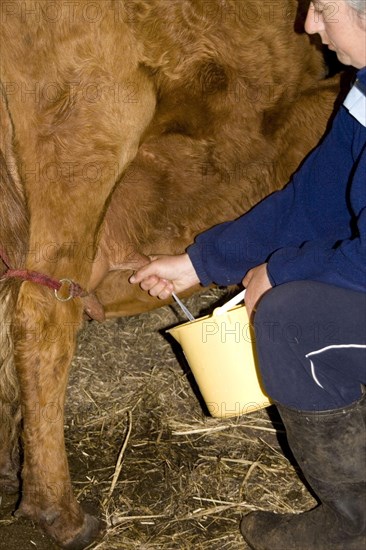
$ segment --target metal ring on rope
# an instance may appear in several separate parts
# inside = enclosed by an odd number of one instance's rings
[[[67,278],[60,279],[60,281],[61,284],[66,283],[68,283],[69,287],[69,295],[65,298],[60,297],[58,294],[58,293],[61,288],[59,289],[54,289],[54,293],[57,300],[61,302],[66,302],[70,300],[74,297],[73,293],[73,289],[74,285],[73,281]]]

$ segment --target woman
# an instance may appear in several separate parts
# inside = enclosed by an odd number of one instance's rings
[[[242,519],[240,532],[253,550],[361,550],[366,547],[366,400],[361,392],[366,382],[366,0],[320,0],[310,4],[306,24],[307,33],[319,33],[324,44],[336,52],[340,62],[358,67],[357,79],[335,118],[327,136],[306,160],[291,182],[282,190],[270,196],[238,220],[218,225],[199,236],[184,255],[155,257],[141,269],[130,279],[152,295],[165,299],[174,291],[179,292],[197,283],[227,285],[242,282],[246,289],[246,308],[253,314],[260,368],[266,391],[276,403],[286,429],[289,444],[308,482],[320,500],[317,507],[301,514],[278,514],[267,512],[252,512]]]

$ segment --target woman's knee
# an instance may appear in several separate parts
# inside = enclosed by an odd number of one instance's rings
[[[275,321],[280,323],[287,322],[289,318],[293,318],[297,313],[301,307],[309,298],[309,286],[307,281],[294,281],[277,286],[268,291],[259,302],[254,319],[255,326],[263,325],[263,323],[269,322],[273,323]]]
[[[267,348],[269,345],[269,350],[273,352],[273,344],[287,348],[292,345],[299,342],[307,332],[309,323],[312,315],[311,282],[305,281],[297,281],[284,284],[274,288],[264,295],[259,304],[254,319],[254,324],[257,346],[257,348]]]

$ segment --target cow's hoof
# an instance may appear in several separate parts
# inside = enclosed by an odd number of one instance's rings
[[[55,541],[58,546],[66,550],[82,550],[88,546],[103,534],[105,526],[103,522],[99,520],[91,514],[85,513],[78,503],[74,502],[74,508],[69,510],[69,514],[65,513],[61,513],[61,508],[49,507],[41,512],[30,502],[22,500],[18,509],[14,515],[17,517],[25,517],[39,524],[42,529]]]
[[[102,534],[103,530],[103,523],[93,516],[85,514],[83,525],[81,529],[77,535],[71,540],[63,544],[59,543],[61,547],[66,550],[82,550],[91,544],[96,538]]]

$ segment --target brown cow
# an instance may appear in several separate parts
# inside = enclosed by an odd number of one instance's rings
[[[147,253],[181,252],[198,232],[213,224],[239,215],[284,182],[323,133],[336,96],[337,82],[321,81],[324,71],[321,56],[304,35],[294,31],[297,0],[280,0],[265,5],[261,0],[77,0],[1,0],[1,77],[4,94],[1,115],[1,204],[0,239],[4,268],[26,268],[25,283],[5,278],[20,271],[8,271],[0,286],[3,321],[0,380],[1,415],[0,482],[4,489],[17,490],[19,456],[17,442],[20,416],[22,420],[22,496],[18,512],[38,522],[62,548],[82,549],[96,537],[98,521],[84,513],[73,495],[64,445],[63,414],[66,385],[77,332],[82,323],[82,290],[94,291],[107,316],[130,314],[162,305],[126,282],[131,269],[145,261]],[[101,316],[95,299],[91,298],[85,307],[92,315]],[[48,422],[50,408],[58,413],[56,422]],[[55,294],[39,282],[56,287]],[[17,408],[18,386],[21,410]]]

